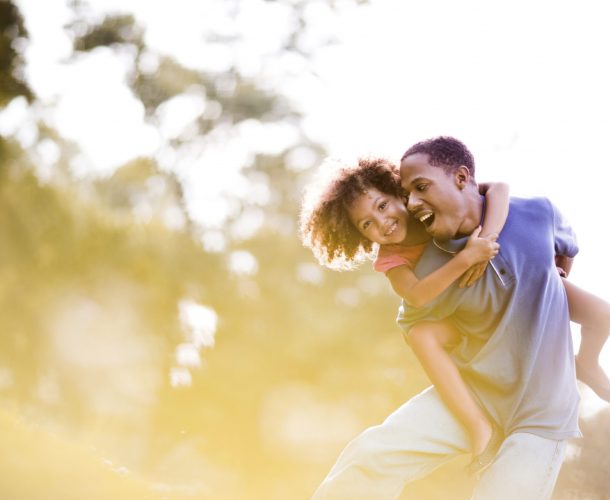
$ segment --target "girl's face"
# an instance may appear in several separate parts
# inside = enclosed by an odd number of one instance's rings
[[[407,235],[408,214],[404,200],[398,197],[381,192],[371,186],[366,192],[357,197],[347,210],[350,220],[361,234],[371,241],[382,245],[403,243]]]

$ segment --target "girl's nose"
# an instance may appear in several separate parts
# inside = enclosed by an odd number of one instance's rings
[[[381,214],[377,213],[375,216],[375,223],[380,227],[382,227],[384,223],[384,216]]]

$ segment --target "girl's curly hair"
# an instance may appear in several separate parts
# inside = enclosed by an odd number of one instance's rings
[[[373,258],[374,243],[362,236],[350,220],[347,209],[357,197],[363,194],[370,188],[374,188],[384,193],[398,197],[403,197],[399,169],[396,165],[384,158],[360,158],[357,165],[353,167],[327,160],[320,169],[319,177],[306,187],[300,218],[300,234],[303,244],[311,249],[320,264],[330,268],[339,270],[352,269],[366,258]]]

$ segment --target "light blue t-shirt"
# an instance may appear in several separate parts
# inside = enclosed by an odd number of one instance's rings
[[[524,199],[512,198],[506,223],[499,237],[500,251],[487,268],[482,278],[470,288],[459,288],[456,282],[427,306],[417,309],[401,305],[397,321],[406,332],[418,321],[449,319],[462,335],[461,342],[452,352],[452,356],[467,383],[486,410],[503,428],[507,435],[514,432],[529,432],[549,439],[562,439],[580,435],[578,428],[578,410],[579,396],[576,385],[573,351],[566,294],[554,262],[555,254],[574,257],[578,250],[575,235],[556,208],[545,198]],[[467,238],[445,242],[430,242],[414,270],[420,279],[451,260],[453,254],[463,248]]]

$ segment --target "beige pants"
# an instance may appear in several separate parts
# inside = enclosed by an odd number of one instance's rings
[[[406,483],[425,476],[438,467],[468,450],[468,439],[466,433],[441,401],[434,388],[430,388],[410,400],[393,413],[380,425],[367,429],[348,444],[327,476],[313,496],[313,500],[353,500],[362,499],[381,500],[397,498]],[[485,472],[475,489],[473,500],[541,500],[550,498],[565,454],[565,441],[550,440],[528,433],[514,433],[505,440],[495,461]]]

